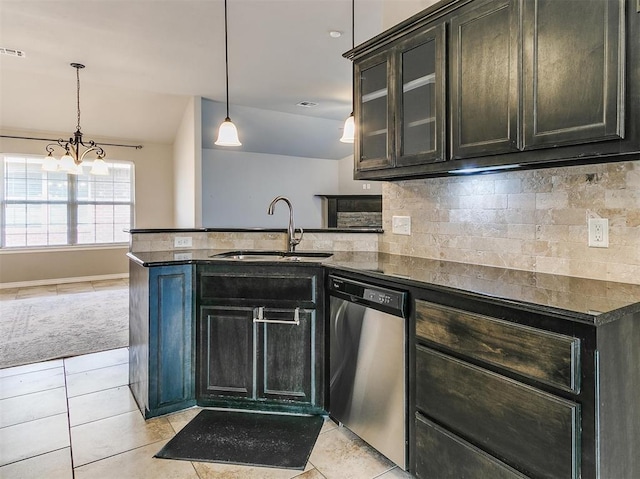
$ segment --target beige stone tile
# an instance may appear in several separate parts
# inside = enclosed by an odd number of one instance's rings
[[[121,364],[74,374],[67,375],[68,398],[90,393],[126,385],[128,384],[129,367],[128,364]]]
[[[111,290],[116,290],[126,288],[128,288],[128,279],[114,279],[112,280],[106,280],[96,281],[92,282],[93,289],[96,291]]]
[[[195,407],[186,410],[175,413],[165,416],[170,423],[176,433],[183,429],[203,408]]]
[[[124,478],[149,479],[198,479],[198,476],[191,462],[186,461],[159,459],[153,457],[168,441],[160,441],[106,458],[98,461],[75,468],[75,479],[111,479],[115,477]]]
[[[310,463],[328,479],[351,479],[372,478],[392,469],[395,465],[369,446],[347,429],[342,426],[319,436],[310,458]]]
[[[409,479],[413,477],[411,474],[396,466],[389,471],[381,475],[376,477],[376,479]]]
[[[77,293],[94,292],[93,286],[91,282],[79,282],[75,283],[65,283],[57,285],[57,290],[58,294],[70,294]]]
[[[11,426],[0,429],[0,465],[8,464],[42,454],[69,447],[69,437],[67,415],[65,413]]]
[[[71,427],[71,439],[74,461],[74,468],[137,448],[171,438],[174,434],[171,426],[166,418],[157,418],[145,421],[139,411],[135,411],[73,427]]]
[[[66,391],[64,387],[60,387],[54,389],[18,396],[0,400],[0,428],[6,427],[67,412],[67,406]]]
[[[5,301],[14,300],[18,297],[17,296],[19,289],[17,288],[7,288],[3,289],[0,289],[0,301]]]
[[[215,463],[193,462],[195,468],[200,479],[289,479],[300,476],[301,471],[297,470],[247,466],[231,464]],[[305,471],[313,469],[311,465],[307,464]]]
[[[12,367],[8,368],[0,369],[0,378],[34,372],[46,370],[46,369],[61,368],[63,367],[63,362],[62,358],[57,360],[47,361],[38,363],[34,363],[25,365]]]
[[[73,479],[70,448],[66,447],[55,451],[43,454],[7,465],[0,468],[0,477],[8,479],[15,478],[15,479],[22,478],[34,479],[38,478],[55,479]]]
[[[69,398],[69,420],[72,427],[82,424],[137,410],[137,405],[128,386],[123,386]]]
[[[22,288],[19,289],[17,294],[16,299],[21,299],[37,297],[49,296],[53,296],[57,295],[57,285],[45,285],[47,286],[42,286]]]
[[[320,473],[317,469],[313,468],[306,471],[299,475],[294,476],[295,479],[326,479],[325,476]]]
[[[63,368],[57,367],[4,377],[0,378],[0,399],[4,399],[56,388],[65,387]]]
[[[68,358],[64,360],[66,374],[68,375],[116,365],[128,364],[129,358],[128,348],[120,348]]]

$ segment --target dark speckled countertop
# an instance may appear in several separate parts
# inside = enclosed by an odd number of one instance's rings
[[[620,283],[501,268],[371,252],[335,252],[330,258],[310,260],[315,263],[334,269],[358,273],[408,286],[463,292],[494,299],[529,309],[546,312],[573,320],[598,325],[607,323],[632,313],[640,320],[640,285]],[[192,263],[215,263],[234,260],[215,259],[210,256],[229,250],[183,250],[175,251],[128,253],[132,260],[145,267]],[[288,260],[285,264],[296,264]]]

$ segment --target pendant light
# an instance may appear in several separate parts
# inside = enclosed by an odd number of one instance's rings
[[[227,0],[224,1],[225,37],[225,61],[226,83],[226,118],[219,128],[217,141],[215,141],[215,145],[222,146],[240,146],[241,144],[238,137],[238,133],[236,127],[231,120],[229,116],[229,90],[228,67],[228,37],[227,14]]]
[[[346,143],[354,143],[355,137],[355,120],[353,110],[353,93],[352,96],[352,111],[349,117],[345,120],[342,137],[340,139],[341,142]],[[352,50],[355,45],[355,0],[352,0]],[[352,66],[352,83],[353,81],[353,64]]]

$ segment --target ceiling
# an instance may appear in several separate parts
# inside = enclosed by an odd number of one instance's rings
[[[26,54],[24,58],[0,55],[0,127],[4,129],[71,133],[76,126],[75,70],[68,64],[78,62],[87,65],[80,73],[81,87],[82,131],[88,135],[144,142],[172,143],[189,97],[198,96],[225,102],[224,41],[224,2],[218,0],[0,0],[0,47],[23,50]],[[231,114],[235,105],[336,120],[343,120],[351,111],[351,63],[341,55],[351,47],[351,0],[228,0],[229,73]],[[382,31],[384,2],[405,0],[356,0],[356,45]],[[295,106],[301,100],[319,103],[314,109]],[[333,38],[328,34],[332,30],[344,32],[340,38]]]

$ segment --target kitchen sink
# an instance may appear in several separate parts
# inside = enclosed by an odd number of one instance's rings
[[[287,251],[265,250],[236,250],[210,255],[210,258],[243,261],[298,261],[324,259],[333,255],[329,252],[311,251],[297,251],[291,252]]]

